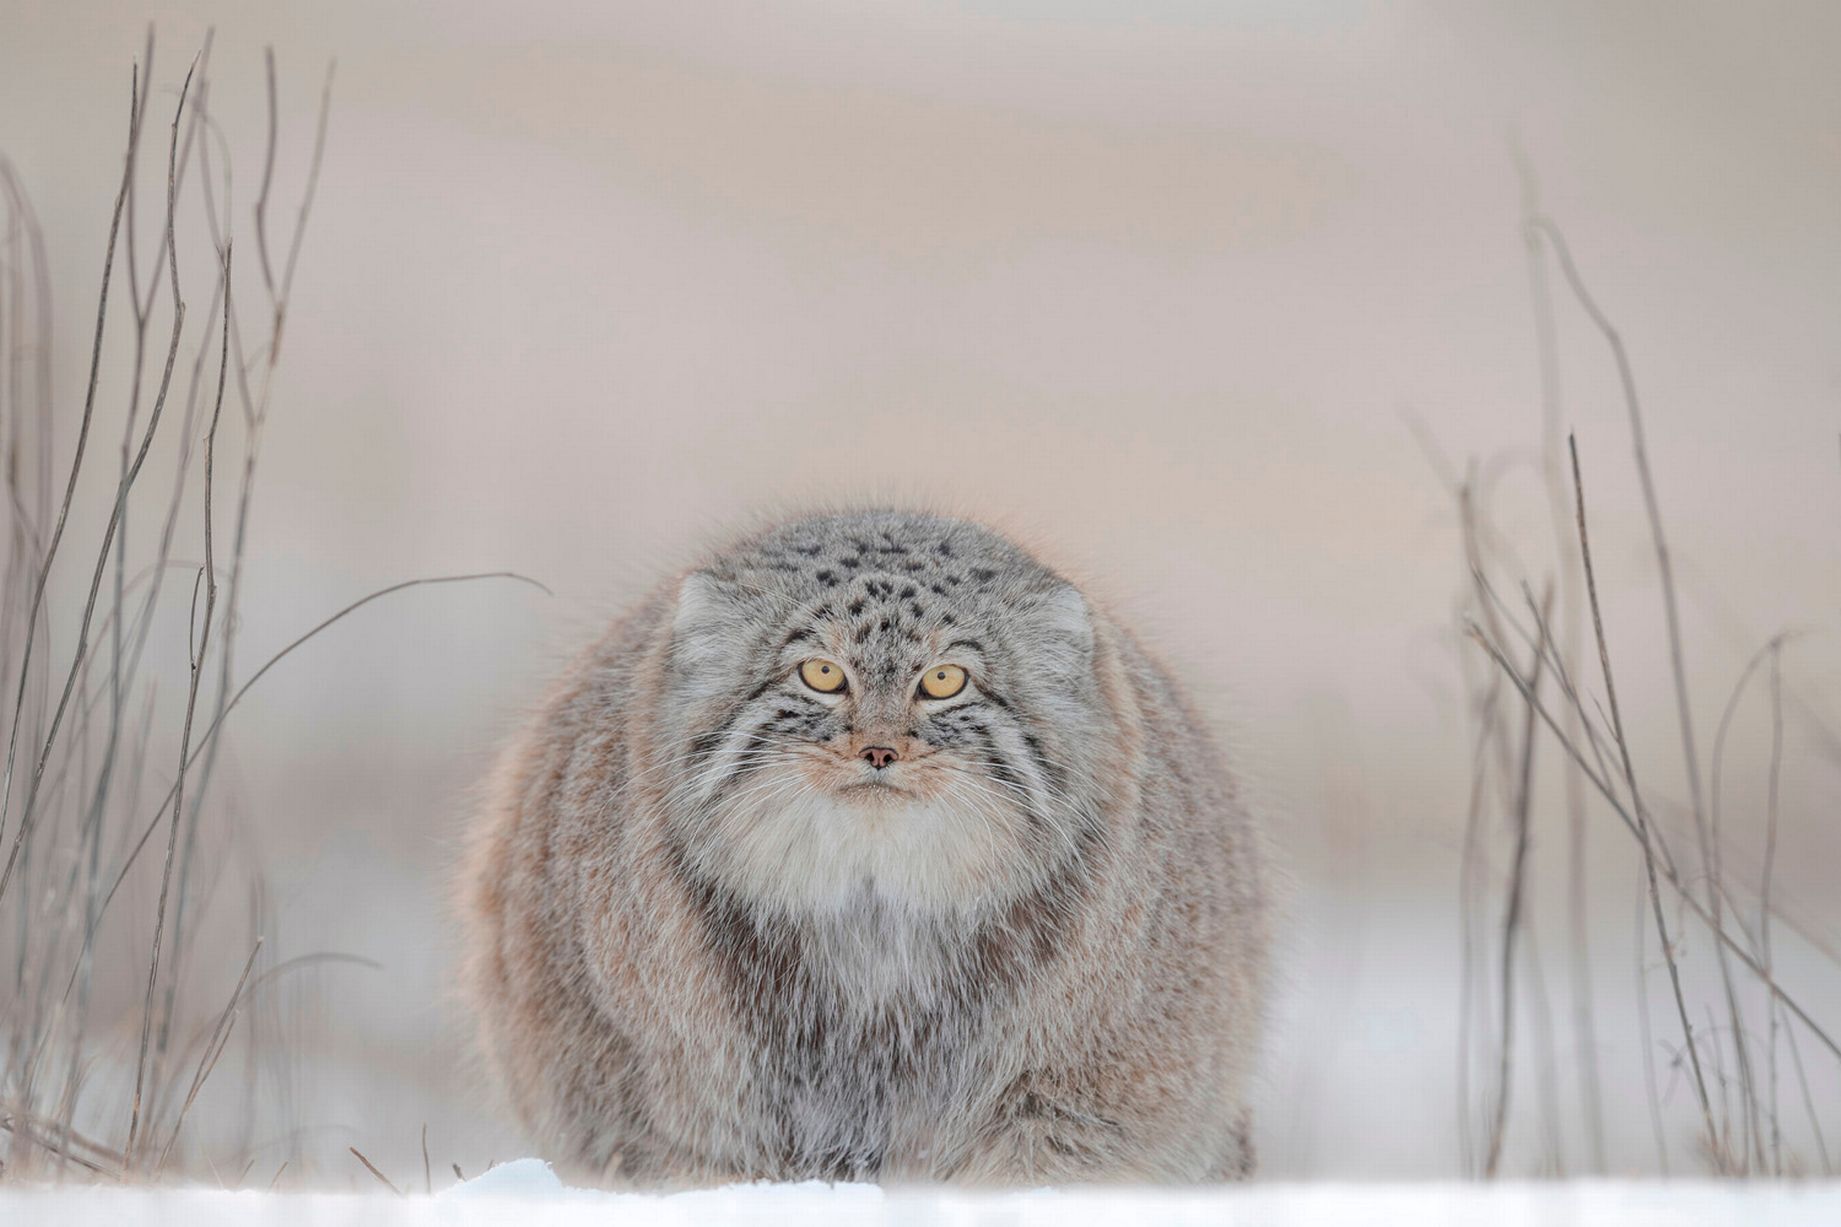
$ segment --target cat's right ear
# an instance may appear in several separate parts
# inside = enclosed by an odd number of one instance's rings
[[[716,578],[704,571],[691,571],[680,581],[672,627],[671,658],[680,669],[693,670],[725,659],[732,651],[737,611],[730,596]]]

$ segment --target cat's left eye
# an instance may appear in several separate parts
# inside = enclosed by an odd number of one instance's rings
[[[937,665],[930,668],[922,675],[919,685],[921,697],[938,700],[954,697],[964,689],[968,677],[964,669],[955,665]]]

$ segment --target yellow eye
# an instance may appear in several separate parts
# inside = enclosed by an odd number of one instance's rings
[[[965,687],[967,679],[965,669],[955,665],[936,665],[926,671],[920,681],[920,691],[924,697],[932,699],[947,699],[955,696]]]
[[[813,659],[805,662],[800,666],[799,673],[804,683],[813,689],[822,693],[835,693],[843,690],[846,684],[846,678],[841,666],[829,660],[821,659]]]

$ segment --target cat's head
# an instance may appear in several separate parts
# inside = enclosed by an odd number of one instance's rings
[[[679,588],[657,724],[664,735],[672,834],[697,870],[759,904],[792,912],[846,907],[866,896],[908,909],[971,912],[1012,898],[1079,853],[1097,823],[1096,761],[1106,756],[1111,723],[1096,675],[1094,618],[1081,593],[1003,538],[975,524],[933,516],[882,512],[800,520],[737,546],[685,577]]]

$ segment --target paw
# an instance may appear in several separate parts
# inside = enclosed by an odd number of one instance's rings
[[[1052,1184],[1128,1178],[1131,1149],[1123,1125],[1073,1096],[1061,1095],[1022,1083],[1004,1094],[969,1156],[953,1178],[976,1184]]]

